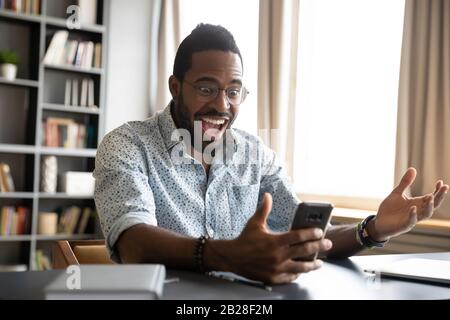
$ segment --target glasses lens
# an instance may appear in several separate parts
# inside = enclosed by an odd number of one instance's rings
[[[217,95],[218,90],[217,87],[212,86],[200,85],[196,87],[198,95],[201,97],[208,98],[208,99],[213,98]]]
[[[195,87],[199,101],[209,102],[215,99],[220,91],[223,90],[214,85],[202,84],[200,85],[192,85]],[[245,87],[234,87],[225,89],[225,93],[228,101],[231,105],[238,105],[242,103],[245,99],[247,95],[248,91]]]

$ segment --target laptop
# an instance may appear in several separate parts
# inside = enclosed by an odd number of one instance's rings
[[[165,277],[165,269],[164,265],[154,264],[126,264],[124,265],[88,265],[70,266],[67,271],[63,272],[44,288],[45,296],[47,300],[142,300],[149,300],[158,299],[162,297],[163,286]]]
[[[426,259],[414,258],[397,261],[382,266],[379,270],[365,270],[363,271],[379,274],[383,276],[407,279],[450,285],[450,261]]]

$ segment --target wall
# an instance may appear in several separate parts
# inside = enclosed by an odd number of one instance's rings
[[[128,121],[146,119],[149,115],[149,68],[150,34],[151,0],[111,0],[109,28],[109,43],[106,91],[106,103],[107,113],[105,121],[105,127],[106,133]]]

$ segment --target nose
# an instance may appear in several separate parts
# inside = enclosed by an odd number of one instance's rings
[[[222,112],[229,110],[231,106],[226,95],[226,91],[224,90],[219,90],[219,91],[215,99],[216,100],[215,102],[217,111]]]

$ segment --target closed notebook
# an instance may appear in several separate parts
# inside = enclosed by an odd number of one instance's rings
[[[65,270],[53,281],[44,289],[46,300],[152,300],[161,298],[162,294],[165,277],[165,266],[157,264],[130,264],[128,265],[86,265],[72,266]]]

